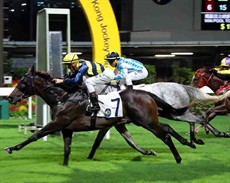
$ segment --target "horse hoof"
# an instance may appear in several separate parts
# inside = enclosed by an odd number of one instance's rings
[[[226,138],[230,138],[230,134],[226,132],[224,132],[224,137]]]
[[[177,164],[180,164],[182,160],[182,158],[177,158],[176,160]]]
[[[204,145],[205,144],[203,140],[199,139],[194,140],[195,143],[200,145]]]
[[[191,142],[190,145],[190,147],[196,149],[195,143]]]
[[[5,152],[10,153],[8,154],[12,154],[12,150],[9,148],[4,148]]]
[[[146,155],[150,155],[157,156],[157,153],[155,151],[151,150],[152,151],[148,151]]]

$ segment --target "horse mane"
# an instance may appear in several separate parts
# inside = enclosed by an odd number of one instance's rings
[[[202,71],[206,73],[212,74],[220,80],[228,81],[228,78],[225,77],[217,72],[217,70],[216,70],[212,67],[208,66],[204,66],[196,71],[201,72]]]
[[[206,71],[204,72],[209,72],[209,73],[213,70],[212,67],[208,66],[204,66],[201,68],[199,69]]]
[[[52,81],[54,77],[53,78],[53,74],[52,76],[49,72],[41,71],[35,71],[35,74],[47,80]]]
[[[82,91],[87,94],[87,90],[85,86],[83,85],[69,84],[62,83],[58,84],[55,84],[55,86],[62,89],[66,92],[70,94],[75,93],[76,91],[80,92],[78,91]],[[35,74],[38,75],[38,76],[43,78],[48,81],[52,82],[54,78],[54,77],[51,73],[44,71],[35,71]]]
[[[214,74],[216,77],[217,71],[216,70],[209,66],[204,66],[200,68],[195,72],[203,72],[201,73],[205,72],[204,73]]]

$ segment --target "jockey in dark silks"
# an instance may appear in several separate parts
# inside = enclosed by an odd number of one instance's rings
[[[73,87],[73,88],[80,84],[81,85],[83,81],[83,77],[85,76],[92,77],[90,76],[95,76],[102,73],[104,70],[104,66],[101,64],[90,61],[79,59],[77,54],[73,53],[68,53],[63,59],[63,64],[66,64],[70,70],[70,72],[68,76],[63,79],[54,78],[56,79],[52,80],[57,84],[64,83],[68,85]]]

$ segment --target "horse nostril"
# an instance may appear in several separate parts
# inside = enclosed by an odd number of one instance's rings
[[[13,98],[14,97],[8,96],[7,98],[10,103],[12,102]]]

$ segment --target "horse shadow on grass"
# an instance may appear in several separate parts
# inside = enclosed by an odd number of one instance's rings
[[[57,178],[55,181],[63,183],[74,183],[78,182],[85,183],[109,182],[112,183],[123,182],[127,183],[132,182],[153,182],[157,181],[166,182],[186,182],[193,181],[199,182],[201,179],[211,177],[217,175],[220,177],[222,175],[229,172],[229,167],[221,164],[216,161],[211,162],[211,160],[203,160],[199,161],[190,161],[189,164],[184,164],[179,165],[174,163],[156,163],[156,164],[148,162],[132,162],[124,163],[120,164],[119,162],[108,162],[108,170],[100,170],[101,165],[97,166],[94,162],[89,169],[81,168],[81,163],[76,163],[77,168],[66,167],[71,171],[71,173],[57,172],[53,176],[54,172],[48,172],[50,171],[39,172],[43,177],[55,176],[59,177],[63,177],[65,181],[61,181]],[[27,173],[32,174],[37,174],[38,172],[28,171]]]
[[[183,163],[179,165],[174,163],[161,163],[159,162],[154,164],[153,162],[142,162],[138,160],[134,162],[134,161],[127,163],[121,164],[118,162],[112,162],[116,169],[108,171],[99,171],[98,167],[94,167],[94,172],[92,167],[90,171],[79,168],[73,168],[73,174],[69,175],[68,181],[62,183],[82,182],[81,183],[88,182],[86,183],[92,182],[92,177],[94,178],[94,182],[111,182],[109,183],[118,182],[152,182],[156,181],[169,182],[183,182],[194,181],[199,182],[200,179],[217,175],[220,176],[226,174],[224,173],[229,173],[229,166],[224,165],[220,163],[219,164],[217,160],[213,160],[205,160],[189,161],[189,163]]]

